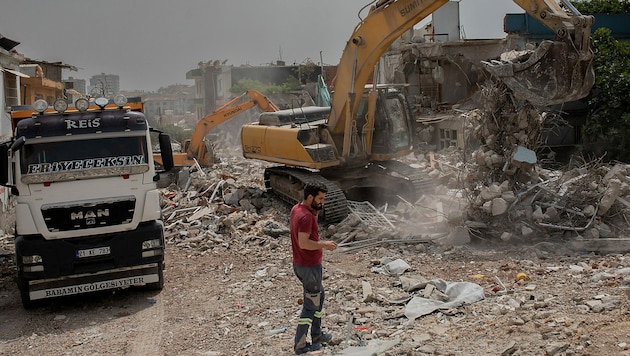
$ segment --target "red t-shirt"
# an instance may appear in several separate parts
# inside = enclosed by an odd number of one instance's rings
[[[310,239],[314,241],[321,241],[318,232],[317,216],[311,212],[309,208],[299,203],[292,207],[290,218],[290,230],[293,255],[293,264],[299,266],[314,266],[321,265],[323,252],[322,249],[312,250],[301,249],[299,246],[298,237],[298,232],[306,232],[310,234]]]

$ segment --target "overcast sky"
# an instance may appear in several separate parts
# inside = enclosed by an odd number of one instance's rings
[[[153,91],[161,87],[173,84],[194,84],[193,80],[185,80],[186,71],[196,68],[199,62],[218,59],[234,65],[263,65],[282,59],[288,64],[301,63],[309,59],[318,64],[321,50],[324,64],[336,65],[347,40],[358,21],[357,13],[369,0],[149,0],[0,0],[0,34],[21,43],[15,48],[29,58],[51,62],[59,61],[80,68],[78,72],[64,70],[64,77],[71,76],[87,80],[93,75],[103,73],[120,75],[121,90],[139,89]],[[510,0],[462,0],[460,4],[461,24],[468,39],[487,38],[504,38],[503,19],[505,13],[523,13],[521,9]]]

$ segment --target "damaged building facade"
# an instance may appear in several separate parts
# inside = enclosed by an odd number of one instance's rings
[[[524,49],[527,41],[520,37],[516,41],[512,34],[502,39],[467,40],[460,36],[459,3],[450,2],[432,15],[432,22],[419,29],[413,30],[394,43],[379,63],[379,81],[389,83],[406,83],[408,95],[416,116],[418,137],[421,146],[431,150],[439,150],[454,146],[462,148],[465,144],[464,125],[459,117],[462,111],[482,107],[478,94],[491,75],[482,67],[482,62],[492,58],[498,58],[505,52]]]
[[[526,13],[505,14],[504,22],[505,38],[496,39],[468,40],[460,36],[459,3],[450,2],[433,14],[431,22],[402,36],[383,57],[379,65],[379,81],[386,83],[406,83],[408,94],[417,118],[417,131],[420,144],[429,149],[438,150],[453,146],[460,147],[476,143],[467,141],[460,114],[474,108],[483,108],[479,93],[491,81],[490,73],[484,69],[482,62],[494,58],[499,58],[502,53],[523,51],[535,47],[542,39],[553,39],[553,33],[541,23]],[[589,105],[584,99],[546,107],[547,111],[554,113],[559,120],[551,120],[543,129],[541,144],[550,152],[559,150],[569,152],[576,146],[581,144],[581,127],[586,121]],[[628,16],[623,14],[594,14],[595,20],[592,31],[604,26],[610,29],[617,40],[629,40],[630,36],[627,25]]]

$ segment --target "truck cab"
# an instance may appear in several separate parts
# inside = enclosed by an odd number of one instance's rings
[[[14,136],[12,142],[0,145],[0,184],[10,187],[16,201],[15,252],[19,288],[23,304],[27,307],[41,299],[140,285],[159,290],[163,287],[164,235],[159,195],[156,185],[160,172],[156,171],[152,157],[150,128],[142,111],[143,105],[139,99],[129,102],[125,97],[119,96],[112,100],[99,98],[91,102],[84,98],[80,99],[71,108],[62,100],[57,100],[51,109],[44,100],[39,100],[31,107],[14,107],[11,112]],[[161,133],[159,139],[166,170],[173,166],[168,136]]]

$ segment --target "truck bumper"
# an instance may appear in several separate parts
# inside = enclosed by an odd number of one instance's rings
[[[117,289],[137,285],[145,285],[148,283],[158,283],[160,278],[159,269],[163,267],[161,263],[154,263],[145,265],[109,270],[97,273],[74,275],[51,279],[25,281],[28,285],[28,296],[31,301],[47,298],[51,298],[111,289]]]
[[[161,282],[164,256],[164,235],[162,222],[157,221],[140,224],[136,230],[117,233],[55,240],[45,240],[41,235],[17,236],[15,242],[16,259],[22,294],[28,292],[28,299],[32,300],[140,285]]]

